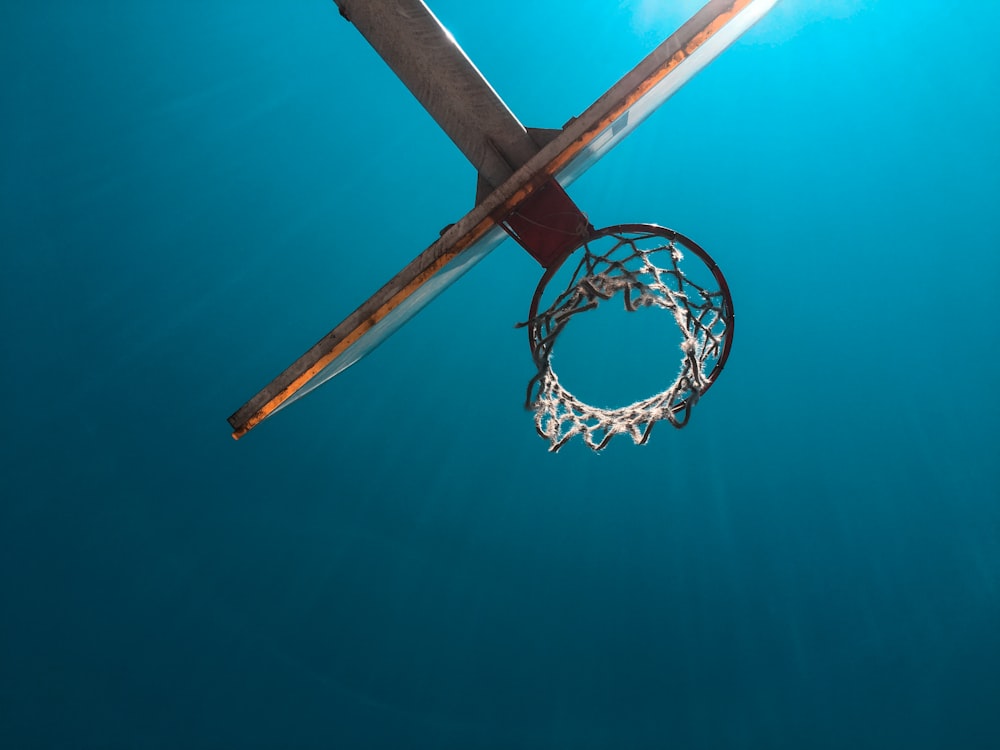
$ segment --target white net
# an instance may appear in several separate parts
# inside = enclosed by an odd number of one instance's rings
[[[526,407],[534,410],[537,433],[550,442],[550,451],[556,451],[578,434],[592,450],[602,450],[616,434],[628,434],[637,445],[647,443],[654,423],[665,419],[679,429],[687,423],[691,408],[714,381],[728,356],[733,326],[732,304],[725,280],[710,257],[696,244],[669,229],[650,225],[624,225],[596,231],[582,247],[583,253],[566,287],[545,310],[537,311],[542,296],[556,269],[546,273],[535,296],[527,326],[536,373],[529,383]],[[670,312],[680,332],[680,369],[674,381],[656,395],[619,408],[600,408],[583,403],[562,386],[550,363],[557,338],[576,314],[596,309],[600,305],[620,298],[628,313],[653,306]],[[695,256],[694,268],[681,269],[685,249]]]

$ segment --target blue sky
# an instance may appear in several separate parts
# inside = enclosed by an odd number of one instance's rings
[[[785,1],[569,190],[595,225],[656,221],[694,238],[716,258],[732,287],[739,326],[728,367],[681,432],[660,425],[644,448],[617,441],[598,457],[577,444],[550,455],[521,404],[532,367],[521,322],[541,270],[518,246],[507,242],[368,358],[236,444],[224,419],[470,208],[476,179],[470,166],[331,3],[109,2],[6,3],[0,13],[3,96],[0,222],[5,491],[0,507],[0,744],[12,747],[936,747],[995,748],[1000,741],[1000,483],[995,426],[1000,415],[997,316],[1000,174],[1000,58],[993,37],[1000,11],[982,4]],[[693,9],[686,3],[513,1],[501,4],[434,2],[432,7],[519,118],[528,126],[557,127],[587,107]],[[619,318],[595,317],[579,356],[613,399],[621,361],[640,371],[649,345]]]

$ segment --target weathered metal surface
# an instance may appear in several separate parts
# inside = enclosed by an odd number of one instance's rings
[[[498,186],[537,152],[538,148],[525,129],[439,21],[421,0],[335,0],[343,15],[354,25],[493,188]]]

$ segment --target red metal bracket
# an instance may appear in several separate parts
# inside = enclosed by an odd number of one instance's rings
[[[546,269],[562,260],[568,252],[579,246],[593,230],[586,216],[576,205],[555,179],[549,179],[498,222],[510,236],[514,239]]]

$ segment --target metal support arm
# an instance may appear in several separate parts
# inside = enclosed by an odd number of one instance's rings
[[[343,16],[355,25],[360,32],[454,142],[492,188],[502,184],[538,151],[538,146],[446,29],[421,0],[334,0]]]

